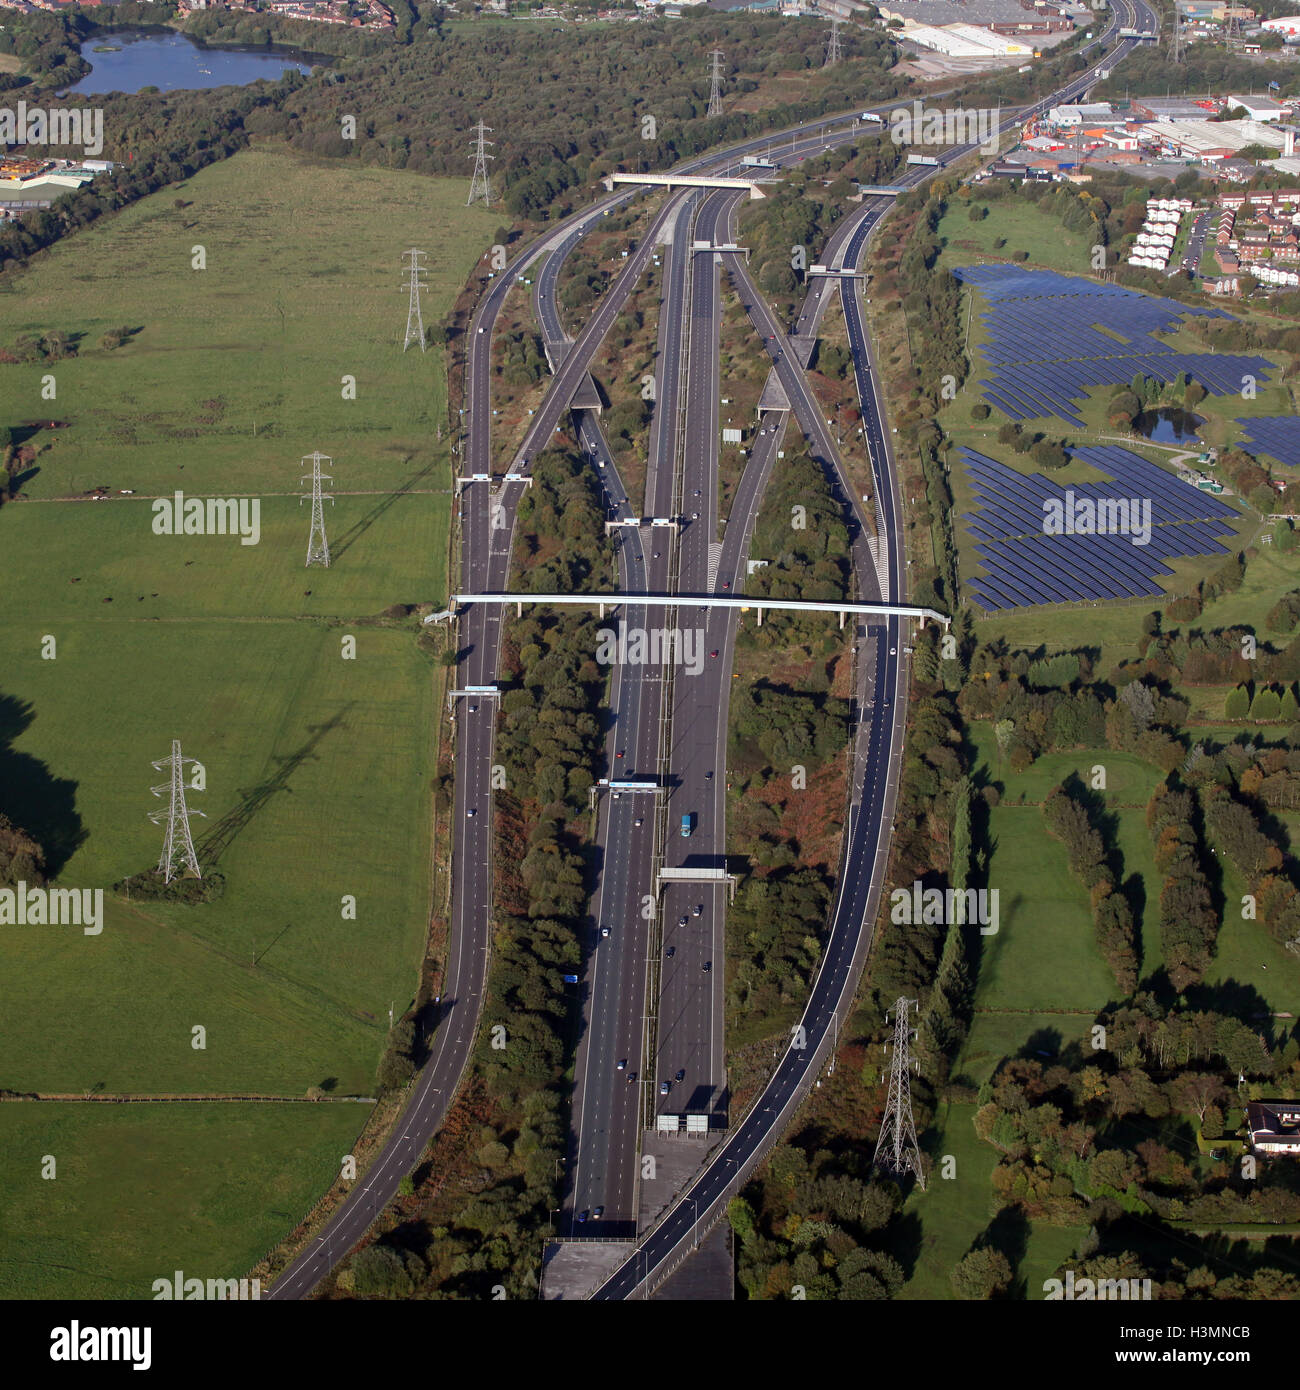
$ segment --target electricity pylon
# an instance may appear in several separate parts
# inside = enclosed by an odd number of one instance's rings
[[[825,62],[824,66],[832,66],[838,64],[841,58],[840,39],[840,20],[831,20],[831,33],[828,41]]]
[[[910,1040],[914,1031],[910,1026],[910,1007],[918,1002],[900,997],[895,1004],[895,1027],[888,1096],[873,1163],[901,1179],[909,1171],[915,1174],[919,1188],[925,1189],[925,1176],[912,1115],[910,1092]]]
[[[1241,19],[1240,8],[1230,0],[1225,7],[1224,24],[1225,47],[1230,49],[1241,40]]]
[[[332,496],[321,492],[321,479],[332,480],[330,476],[321,474],[321,464],[331,462],[330,458],[317,452],[302,459],[303,466],[311,464],[312,491],[311,495],[312,513],[306,567],[316,565],[330,567],[330,555],[323,517],[323,499],[333,501]],[[303,474],[301,481],[306,481],[308,475]]]
[[[710,97],[706,115],[709,119],[719,117],[723,114],[721,94],[723,51],[717,49],[710,51],[711,71],[711,86]]]
[[[168,884],[184,870],[197,879],[202,877],[189,826],[189,815],[204,816],[203,812],[187,808],[183,775],[184,764],[196,764],[198,760],[182,757],[180,740],[172,740],[170,757],[152,762],[154,769],[169,771],[168,783],[150,789],[155,796],[168,795],[168,809],[149,812],[149,818],[157,824],[166,823],[164,843],[157,870]]]
[[[491,130],[480,120],[473,129],[476,139],[472,153],[475,159],[475,165],[467,206],[472,205],[477,199],[481,199],[485,206],[490,207],[490,187],[486,162],[495,158],[486,152],[495,143],[486,140],[486,136]]]
[[[404,259],[409,256],[411,262],[403,267],[408,273],[409,302],[407,323],[403,349],[404,353],[412,342],[418,342],[423,352],[426,348],[424,327],[422,320],[420,293],[426,286],[421,277],[427,273],[426,268],[420,264],[420,259],[428,254],[411,248],[403,254]]]

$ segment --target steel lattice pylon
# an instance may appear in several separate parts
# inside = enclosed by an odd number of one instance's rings
[[[404,261],[408,256],[411,260],[403,268],[409,273],[406,285],[409,289],[408,317],[403,348],[404,353],[413,342],[419,342],[422,352],[426,350],[425,335],[422,317],[420,293],[426,286],[421,277],[428,272],[419,260],[428,254],[413,248],[403,253]]]
[[[840,20],[831,20],[831,33],[828,40],[825,66],[832,66],[838,64],[841,58],[840,35]]]
[[[333,501],[332,496],[321,492],[322,480],[332,480],[330,476],[321,474],[321,463],[331,463],[330,458],[317,452],[302,459],[302,466],[311,465],[311,475],[303,474],[301,481],[306,481],[309,475],[312,482],[311,501],[312,505],[311,526],[306,563],[306,568],[316,565],[330,567],[330,555],[323,517],[323,500]]]
[[[170,757],[152,762],[154,769],[169,771],[169,782],[150,789],[155,796],[168,795],[168,809],[151,812],[150,819],[157,823],[166,823],[164,843],[157,870],[164,878],[164,883],[170,883],[183,869],[196,878],[202,877],[189,826],[189,815],[205,815],[200,811],[187,808],[183,772],[184,764],[197,764],[197,760],[183,757],[180,740],[172,740]]]
[[[919,1188],[925,1189],[925,1175],[912,1115],[910,1092],[910,1008],[918,1002],[900,997],[895,1004],[895,1027],[888,1096],[873,1163],[901,1179],[909,1171],[915,1175]]]
[[[485,206],[490,207],[490,187],[486,162],[495,158],[485,152],[494,142],[486,141],[485,136],[492,131],[480,120],[473,129],[477,139],[473,151],[475,166],[467,206],[472,205],[477,199],[481,199]]]
[[[714,118],[722,116],[723,112],[721,94],[723,51],[716,48],[710,52],[711,75],[711,87],[709,103],[707,111],[707,118]]]

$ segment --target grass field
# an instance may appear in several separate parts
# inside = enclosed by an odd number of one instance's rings
[[[325,517],[333,564],[305,570],[310,511],[295,498],[261,498],[259,543],[244,547],[237,536],[171,536],[152,533],[153,513],[148,499],[118,498],[103,503],[67,502],[20,503],[6,507],[0,522],[7,572],[40,576],[42,593],[30,620],[44,631],[68,621],[189,622],[228,619],[356,618],[377,615],[393,603],[443,603],[449,519],[448,496],[441,494],[338,498]],[[13,619],[11,613],[0,615],[0,625]]]
[[[904,1209],[904,1218],[914,1217],[921,1227],[914,1272],[900,1296],[904,1300],[949,1300],[955,1297],[950,1278],[951,1271],[990,1224],[994,1214],[991,1176],[999,1158],[996,1149],[979,1141],[972,1123],[976,1107],[968,1104],[945,1105],[936,1117],[936,1155],[955,1159],[955,1176],[945,1180],[935,1168],[927,1191],[913,1190]],[[1086,1233],[1084,1228],[1029,1224],[1023,1258],[1013,1263],[1014,1295],[1032,1300],[1042,1298],[1042,1282],[1077,1248]]]
[[[0,1195],[0,1298],[152,1299],[152,1282],[181,1270],[191,1278],[241,1277],[282,1234],[301,1219],[338,1172],[369,1111],[360,1104],[203,1105],[19,1104],[0,1105],[0,1165],[7,1177]],[[41,1177],[46,1154],[56,1159],[56,1177]]]
[[[1033,265],[1068,273],[1087,274],[1090,268],[1091,240],[1062,226],[1060,220],[1034,205],[1014,196],[987,203],[988,217],[973,223],[969,216],[970,204],[955,198],[937,227],[936,237],[943,248],[939,263],[944,269],[991,259],[1011,263],[1014,251],[1029,251]],[[999,239],[1005,244],[1000,247],[994,245]]]
[[[23,273],[7,274],[0,283],[0,347],[22,334],[58,330],[80,336],[75,360],[0,367],[9,425],[57,419],[69,428],[37,434],[34,444],[57,439],[24,489],[32,498],[77,494],[100,485],[168,495],[175,487],[224,495],[298,492],[301,457],[317,449],[332,457],[336,491],[391,491],[436,462],[440,487],[446,487],[445,454],[435,438],[446,400],[440,353],[401,352],[407,305],[402,285],[402,252],[413,245],[430,253],[424,322],[439,322],[500,221],[496,213],[462,207],[459,186],[418,176],[252,150],[210,167],[182,184],[143,200],[88,233],[59,243]],[[120,326],[139,331],[113,352],[98,345],[104,333]],[[42,400],[41,378],[54,374],[57,398]],[[344,400],[344,375],[356,378],[356,400]],[[191,268],[196,246],[205,249],[206,269]]]
[[[392,1009],[401,1014],[416,991],[430,917],[431,794],[442,676],[417,646],[415,624],[380,616],[395,604],[441,603],[446,596],[451,460],[441,351],[402,353],[401,251],[413,245],[429,251],[425,323],[439,323],[499,219],[463,208],[448,184],[398,172],[349,169],[261,151],[241,154],[57,246],[0,288],[0,346],[52,328],[80,336],[76,360],[0,368],[6,426],[57,419],[61,428],[18,432],[38,454],[19,501],[0,513],[11,602],[0,616],[0,804],[45,846],[63,887],[104,888],[157,862],[163,832],[147,819],[172,737],[203,764],[205,787],[190,794],[200,858],[226,878],[222,897],[194,907],[106,898],[104,932],[89,938],[73,928],[8,928],[1,938],[0,1087],[42,1092],[301,1096],[313,1085],[339,1095],[372,1095]],[[183,1267],[205,1277],[240,1273],[304,1215],[364,1123],[367,1107],[212,1105],[122,1107],[43,1104],[4,1107],[0,1146],[8,1154],[67,1152],[73,1166],[33,1193],[25,1170],[1,1202],[23,1206],[23,1237],[0,1205],[0,1296],[141,1294],[133,1281]],[[150,493],[256,497],[261,537],[155,535]],[[300,457],[316,448],[332,457],[331,567],[305,569],[309,515],[300,504]],[[108,328],[138,329],[115,351],[98,346]],[[115,490],[111,502],[66,500],[99,485]],[[56,402],[40,404],[41,373],[56,376]],[[207,270],[189,268],[195,245],[206,247]],[[355,375],[357,400],[344,399],[342,377]]]
[[[1114,978],[1096,946],[1086,892],[1069,871],[1064,845],[1047,835],[1038,807],[1001,806],[992,811],[989,830],[994,849],[987,882],[1001,894],[999,932],[980,939],[983,951],[979,974],[979,1007],[1060,1010],[1101,1008],[1115,993]]]
[[[428,910],[429,736],[433,720],[432,671],[407,632],[359,629],[357,660],[341,660],[340,630],[287,622],[156,623],[109,621],[52,624],[61,636],[56,661],[39,660],[34,626],[0,623],[0,665],[6,672],[4,695],[30,709],[30,721],[0,758],[25,770],[34,792],[27,804],[46,807],[43,840],[84,837],[59,876],[69,886],[105,887],[156,862],[162,834],[146,817],[159,804],[148,791],[162,779],[149,762],[167,755],[171,736],[204,764],[207,788],[189,798],[208,818],[193,823],[198,842],[227,816],[239,820],[217,865],[229,884],[224,898],[196,907],[106,901],[107,925],[98,938],[47,928],[11,929],[0,940],[0,966],[9,981],[0,1056],[0,1084],[22,1090],[75,1091],[95,1081],[115,1090],[301,1093],[331,1075],[344,1092],[369,1094],[392,999],[404,1006],[413,994]],[[341,895],[358,897],[357,921],[341,921]],[[193,1023],[208,1029],[206,1052],[188,1045]],[[52,1000],[69,1012],[56,1030],[47,1025]]]
[[[1045,753],[1022,771],[1013,773],[999,755],[991,721],[979,720],[970,722],[968,736],[989,776],[1004,786],[1003,803],[1040,803],[1064,780],[1074,775],[1087,785],[1091,782],[1093,769],[1099,766],[1105,769],[1107,806],[1136,805],[1144,807],[1162,778],[1158,769],[1133,755],[1104,749]]]

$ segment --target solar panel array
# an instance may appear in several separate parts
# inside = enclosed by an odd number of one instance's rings
[[[1075,425],[1083,425],[1076,408],[1090,388],[1128,384],[1137,374],[1166,383],[1191,375],[1213,396],[1239,392],[1245,375],[1265,383],[1275,366],[1260,356],[1176,352],[1152,335],[1177,329],[1183,316],[1232,318],[1221,310],[1186,306],[1119,287],[1046,271],[993,264],[954,268],[955,277],[982,290],[988,306],[980,315],[986,336],[981,351],[992,374],[978,381],[984,399],[1015,420],[1054,416]]]
[[[1265,455],[1286,466],[1293,467],[1300,465],[1300,416],[1276,416],[1272,417],[1251,417],[1241,418],[1236,421],[1245,431],[1241,446],[1252,455]]]
[[[983,571],[968,580],[974,600],[987,611],[1035,605],[1164,595],[1156,577],[1171,575],[1166,559],[1230,553],[1222,540],[1235,534],[1228,523],[1238,517],[1234,509],[1124,448],[1108,446],[1072,449],[1073,458],[1094,467],[1110,480],[1061,486],[1040,475],[1026,475],[970,449],[959,450],[980,510],[962,515]],[[1149,502],[1150,537],[1144,546],[1125,534],[1047,534],[1044,530],[1051,502],[1068,507],[1067,490],[1076,505],[1110,499]]]

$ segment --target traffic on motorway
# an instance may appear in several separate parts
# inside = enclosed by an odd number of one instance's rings
[[[722,1021],[725,888],[676,881],[659,891],[655,871],[715,867],[725,850],[724,769],[729,676],[738,617],[733,607],[706,612],[703,677],[664,683],[649,668],[619,667],[610,696],[609,777],[660,788],[601,797],[592,938],[578,982],[583,1009],[565,1179],[564,1234],[609,1236],[629,1242],[627,1257],[590,1295],[601,1300],[641,1296],[681,1263],[775,1141],[824,1064],[866,959],[889,841],[905,718],[906,658],[902,621],[892,615],[857,628],[856,721],[849,816],[832,920],[797,1038],[743,1117],[729,1114]],[[465,428],[459,445],[461,589],[468,595],[507,592],[516,515],[530,464],[567,419],[600,480],[612,519],[629,515],[628,494],[595,412],[570,410],[596,351],[652,260],[660,257],[659,396],[649,448],[645,510],[678,521],[655,547],[642,526],[619,527],[618,564],[626,621],[643,621],[634,596],[742,593],[749,537],[789,417],[766,419],[732,502],[725,538],[717,543],[718,292],[711,246],[733,242],[734,190],[672,192],[573,341],[560,321],[555,290],[562,264],[600,217],[636,196],[622,188],[569,218],[523,251],[490,283],[473,316],[467,347]],[[494,699],[461,695],[456,700],[455,838],[449,963],[432,1051],[388,1144],[313,1242],[274,1284],[271,1298],[302,1298],[357,1243],[446,1116],[467,1064],[479,1020],[491,938]],[[722,258],[815,457],[836,477],[853,517],[853,562],[860,593],[899,603],[906,597],[898,489],[879,380],[858,298],[830,276],[811,281],[793,336],[813,338],[831,293],[841,293],[873,477],[876,514],[868,526],[795,352],[738,255]],[[512,287],[544,255],[532,301],[555,374],[504,480],[492,478],[491,347],[494,327]],[[640,1137],[656,1116],[689,1109],[727,1133],[698,1174],[659,1212],[646,1212],[637,1178]],[[498,677],[503,620],[501,605],[469,602],[457,614],[458,691],[491,689]],[[1119,27],[1155,23],[1143,0],[1118,0],[1110,24],[1092,45],[1107,56],[1028,109],[1004,116],[1004,127],[1083,93],[1137,41],[1107,47]],[[869,197],[837,226],[822,258],[855,269],[892,201]],[[788,131],[774,167],[851,139],[867,113],[857,110]],[[720,172],[775,143],[769,135],[685,163],[680,172]],[[899,182],[912,187],[970,152],[970,145],[947,151],[934,166],[910,166]],[[636,930],[647,893],[659,900],[654,931]],[[871,530],[882,538],[886,562],[880,569],[865,542]]]

